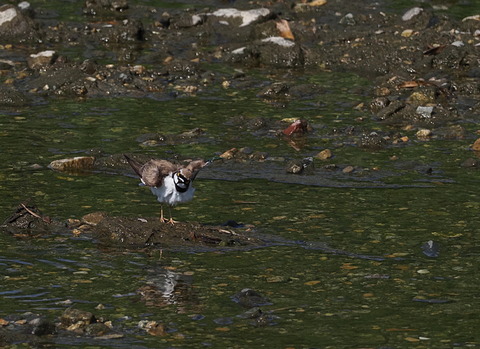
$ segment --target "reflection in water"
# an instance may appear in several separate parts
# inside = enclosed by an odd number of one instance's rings
[[[146,285],[139,288],[137,292],[141,295],[141,299],[148,306],[164,307],[170,305],[176,305],[179,312],[186,307],[191,307],[198,304],[198,300],[193,290],[193,277],[181,272],[177,272],[169,268],[160,267],[150,270],[147,278]]]

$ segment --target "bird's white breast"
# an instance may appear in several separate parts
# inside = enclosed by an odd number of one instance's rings
[[[152,193],[157,196],[157,200],[162,203],[165,203],[172,206],[181,203],[187,202],[193,199],[195,188],[194,189],[190,183],[190,185],[186,192],[181,193],[176,190],[174,181],[172,176],[170,174],[164,178],[162,187],[151,187]]]

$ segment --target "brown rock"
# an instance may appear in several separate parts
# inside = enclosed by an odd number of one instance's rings
[[[423,139],[430,138],[432,135],[432,131],[428,129],[420,129],[420,130],[416,132],[417,139],[418,138]],[[479,150],[480,148],[480,142],[479,144]]]
[[[333,154],[330,149],[324,149],[315,156],[315,158],[322,160],[326,160],[332,157],[333,155]]]
[[[62,171],[79,171],[88,170],[92,169],[96,158],[92,157],[85,156],[83,157],[78,157],[56,160],[51,162],[48,167],[55,170]]]
[[[345,167],[342,171],[342,172],[346,174],[351,173],[353,172],[355,168],[353,166],[349,165]]]
[[[235,155],[238,151],[238,149],[236,148],[231,148],[220,155],[219,157],[225,159],[231,159],[235,157]]]
[[[96,322],[95,316],[90,312],[80,310],[72,308],[67,308],[64,312],[60,318],[62,325],[68,329],[72,328],[72,330],[76,329],[75,330],[79,327],[87,325]]]
[[[91,212],[93,213],[86,214],[86,215],[82,217],[82,221],[87,224],[92,225],[96,225],[104,219],[107,215],[105,212]]]
[[[54,63],[57,58],[57,55],[55,51],[51,50],[45,50],[47,51],[43,51],[36,54],[32,54],[28,57],[27,61],[29,68],[33,69],[37,69],[45,67],[50,65]]]
[[[164,324],[153,322],[147,327],[147,333],[153,336],[159,336],[161,337],[167,335]]]
[[[472,150],[476,151],[480,151],[480,138],[476,140],[473,144],[471,148],[472,148]]]

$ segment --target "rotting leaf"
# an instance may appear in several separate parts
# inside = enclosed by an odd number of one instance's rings
[[[306,282],[305,281],[304,285],[311,286],[315,285],[321,282],[322,281],[317,280],[314,280]]]
[[[411,337],[406,337],[405,340],[411,342],[419,342],[420,340],[419,338]]]

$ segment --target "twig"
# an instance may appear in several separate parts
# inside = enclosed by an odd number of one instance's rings
[[[25,205],[22,203],[21,202],[21,206],[30,214],[35,217],[40,219],[44,222],[50,224],[51,222],[51,221],[48,217],[46,218],[39,215],[31,210]]]

